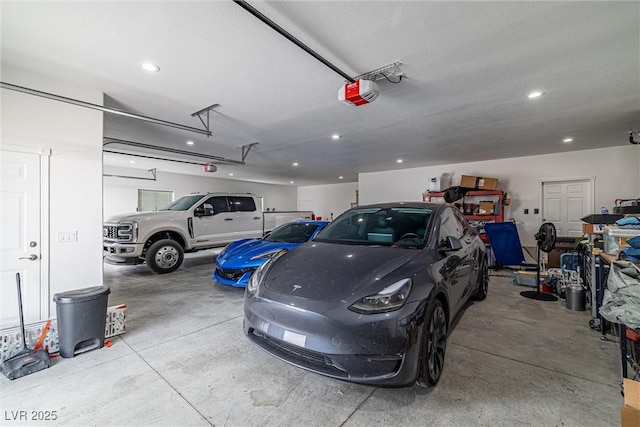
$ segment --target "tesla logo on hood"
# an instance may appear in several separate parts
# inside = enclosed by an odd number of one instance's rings
[[[297,285],[293,285],[293,289],[292,292],[294,292],[302,287],[303,286]]]

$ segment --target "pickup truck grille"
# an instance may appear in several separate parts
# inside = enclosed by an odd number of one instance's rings
[[[103,225],[103,241],[110,243],[130,243],[134,242],[137,237],[137,227],[135,223],[128,223],[108,224],[108,223]]]
[[[117,226],[104,226],[103,229],[103,235],[104,239],[109,240],[116,240],[117,238]]]

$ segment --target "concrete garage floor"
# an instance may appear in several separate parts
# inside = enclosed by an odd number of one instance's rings
[[[113,339],[113,347],[91,351],[71,359],[54,358],[50,369],[10,382],[4,377],[0,378],[1,425],[120,425],[313,426],[540,425],[619,426],[619,409],[622,403],[619,385],[618,344],[600,340],[600,334],[588,328],[589,313],[566,310],[562,302],[540,302],[523,298],[518,292],[528,289],[516,286],[507,277],[492,277],[487,301],[469,306],[450,337],[445,368],[440,384],[430,392],[418,388],[386,389],[356,385],[327,378],[290,366],[270,356],[245,339],[241,328],[243,291],[214,284],[210,278],[215,252],[210,251],[189,255],[183,267],[174,274],[161,276],[150,273],[145,266],[127,267],[105,266],[105,284],[112,287],[108,305],[127,304],[127,334]],[[34,411],[56,411],[56,421],[33,421]],[[26,411],[27,420],[16,419],[17,411]]]

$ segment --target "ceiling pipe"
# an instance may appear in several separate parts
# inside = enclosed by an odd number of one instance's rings
[[[156,170],[155,168],[152,169],[147,170],[152,173],[153,177],[152,178],[144,177],[130,176],[126,175],[108,174],[103,174],[103,177],[111,177],[120,178],[133,179],[144,180],[157,181]]]
[[[96,110],[111,114],[123,116],[156,124],[206,135],[208,138],[212,133],[208,129],[204,130],[172,122],[132,113],[79,100],[65,97],[20,86],[4,82],[0,82],[2,88],[57,101],[63,102],[82,107]]]
[[[154,150],[167,152],[186,156],[203,158],[210,162],[227,163],[243,165],[245,164],[244,160],[245,154],[245,146],[243,146],[243,160],[239,161],[222,157],[187,151],[179,149],[158,146],[137,142],[105,137],[103,143],[103,147],[113,144],[123,145]],[[134,155],[136,154],[108,151],[103,149],[103,151],[120,154],[130,155]],[[248,147],[255,145],[255,142]],[[136,156],[143,157],[141,154]],[[168,159],[159,159],[163,161]],[[183,161],[185,163],[189,162]]]
[[[203,166],[207,164],[207,162],[194,162],[167,158],[163,157],[153,156],[138,154],[122,152],[104,149],[103,152],[106,153],[116,154],[136,157],[143,158],[158,160],[174,162],[194,165]]]
[[[329,68],[351,83],[355,83],[354,79],[324,58],[308,46],[299,40],[263,14],[243,0],[232,0],[238,5],[250,13],[257,18],[280,34],[299,47]]]

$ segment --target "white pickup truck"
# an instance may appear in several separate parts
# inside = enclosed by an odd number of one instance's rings
[[[285,211],[261,212],[258,198],[253,194],[219,193],[197,193],[182,197],[160,211],[140,212],[111,217],[103,224],[103,245],[105,262],[112,264],[124,264],[133,265],[145,262],[151,270],[157,273],[170,273],[179,268],[182,263],[185,253],[222,246],[239,239],[260,237],[266,232],[284,223],[298,219],[312,219],[312,211]]]

